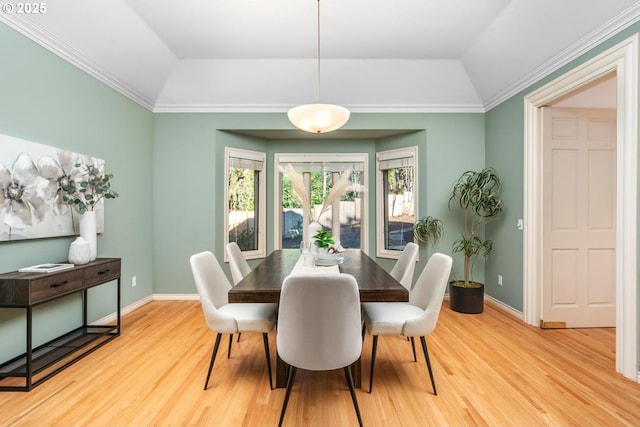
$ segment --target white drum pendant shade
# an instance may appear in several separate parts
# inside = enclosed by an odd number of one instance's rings
[[[341,128],[349,120],[350,114],[349,110],[341,106],[329,104],[308,104],[295,107],[288,111],[288,118],[293,125],[302,130],[312,133],[320,133],[329,132]]]

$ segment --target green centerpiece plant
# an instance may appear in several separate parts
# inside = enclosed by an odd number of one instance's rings
[[[315,246],[321,249],[329,250],[330,246],[334,244],[335,242],[333,238],[331,233],[326,230],[322,229],[318,230],[314,237],[314,242]]]

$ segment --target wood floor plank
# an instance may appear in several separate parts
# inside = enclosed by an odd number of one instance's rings
[[[363,389],[357,393],[364,424],[368,426],[590,426],[640,426],[640,385],[615,373],[615,329],[541,329],[529,326],[488,304],[481,315],[468,315],[452,312],[445,302],[436,331],[427,340],[439,395],[434,397],[421,349],[418,344],[418,363],[414,363],[410,343],[399,337],[379,337],[373,395],[368,393],[371,337],[366,337],[363,354]],[[123,332],[121,336],[28,393],[0,392],[0,426],[272,426],[277,424],[285,390],[269,390],[261,334],[243,334],[240,343],[234,342],[231,359],[226,358],[227,336],[217,358],[208,391],[203,388],[215,334],[207,328],[198,301],[153,301],[123,318]],[[357,422],[342,370],[327,373],[299,371],[286,415],[284,426],[356,426]],[[275,350],[275,332],[269,335],[270,347]]]

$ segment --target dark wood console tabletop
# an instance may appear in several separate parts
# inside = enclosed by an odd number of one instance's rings
[[[19,356],[0,365],[0,391],[28,391],[96,349],[120,335],[121,258],[99,258],[89,263],[50,273],[14,272],[0,274],[0,308],[19,309],[26,309],[26,352]],[[33,328],[32,313],[33,307],[78,292],[82,292],[83,325],[33,349]],[[90,288],[117,280],[117,314],[115,324],[103,325],[87,324],[87,290]]]

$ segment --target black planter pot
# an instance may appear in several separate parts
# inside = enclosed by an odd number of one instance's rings
[[[479,286],[475,287],[466,287],[456,286],[456,281],[451,281],[449,284],[450,308],[457,312],[471,314],[483,313],[484,303],[484,285],[478,282],[471,282]]]

